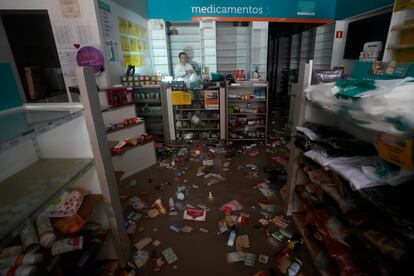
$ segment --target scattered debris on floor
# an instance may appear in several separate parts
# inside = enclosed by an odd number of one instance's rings
[[[144,180],[158,196],[147,202],[142,199],[147,199],[144,194],[137,193],[126,200],[128,207],[125,226],[136,251],[128,269],[143,269],[148,268],[154,271],[160,271],[169,267],[178,270],[178,261],[181,269],[185,264],[184,260],[178,257],[168,241],[159,236],[165,229],[154,228],[151,234],[138,234],[144,228],[137,229],[137,222],[143,220],[168,220],[168,232],[172,239],[211,237],[206,221],[211,219],[211,210],[220,212],[221,216],[217,222],[217,237],[223,240],[223,247],[230,250],[224,258],[228,264],[245,266],[256,270],[248,275],[277,275],[272,267],[282,273],[296,275],[301,269],[302,263],[295,254],[295,250],[300,247],[302,241],[299,235],[294,232],[289,219],[282,215],[282,211],[277,205],[279,201],[276,191],[285,184],[287,178],[285,169],[287,162],[287,141],[283,138],[272,137],[265,147],[257,144],[246,145],[239,147],[234,146],[226,148],[222,145],[207,145],[198,143],[177,145],[165,145],[158,147],[159,169],[168,171],[171,177],[158,183],[153,183],[152,179]],[[245,202],[242,197],[232,197],[230,193],[225,201],[217,202],[222,195],[217,192],[217,187],[231,183],[231,174],[238,174],[249,179],[252,183],[252,193],[256,193],[258,198],[255,204]],[[248,225],[254,226],[273,249],[275,255],[270,257],[250,244],[256,240],[249,238]],[[130,190],[139,189],[141,183],[133,178],[125,187]],[[255,163],[256,158],[261,158],[266,155],[269,161],[264,167]],[[242,155],[249,161],[241,164],[236,162],[235,158]],[[264,268],[265,264],[271,266],[269,274]],[[190,162],[196,162],[196,166],[189,166]],[[273,248],[282,248],[279,252]]]

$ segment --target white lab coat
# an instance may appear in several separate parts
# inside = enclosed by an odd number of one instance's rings
[[[193,66],[192,68],[191,64],[187,63],[184,65],[180,63],[179,63],[175,66],[174,71],[175,78],[181,78],[185,76],[187,71],[189,70],[194,71]]]

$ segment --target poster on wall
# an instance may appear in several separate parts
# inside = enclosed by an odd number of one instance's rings
[[[79,5],[78,0],[60,0],[60,6],[63,19],[64,18],[79,18],[81,14],[80,13],[80,9]]]
[[[205,109],[208,110],[218,110],[219,108],[219,98],[218,91],[204,91]]]
[[[125,69],[128,68],[128,65],[132,65],[138,68],[145,66],[145,59],[144,54],[148,49],[146,41],[146,31],[144,27],[140,25],[121,17],[119,17],[118,27],[119,26],[121,48],[123,57],[123,64]]]
[[[77,80],[75,71],[76,67],[76,60],[77,50],[75,49],[60,49],[59,51],[58,49],[58,54],[62,70],[62,73],[64,77],[66,85],[69,86],[73,86],[77,85]]]

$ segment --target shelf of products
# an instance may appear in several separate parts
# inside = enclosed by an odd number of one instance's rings
[[[193,90],[188,91],[191,95],[191,103],[187,105],[175,105],[173,106],[176,140],[216,140],[220,139],[220,112],[219,108],[220,104],[220,92],[219,87]]]
[[[232,85],[227,82],[226,89],[227,133],[227,141],[243,141],[266,140],[267,132],[267,108],[268,104],[267,97],[268,93],[267,82],[249,81],[240,81],[237,83]]]
[[[134,88],[134,93],[135,101],[137,112],[137,117],[145,117],[145,121],[146,127],[148,133],[153,135],[160,141],[164,140],[163,121],[164,117],[163,112],[163,98],[160,85],[146,85]]]
[[[81,159],[41,159],[17,173],[6,179],[0,183],[0,194],[2,206],[2,214],[4,213],[3,223],[0,232],[1,245],[3,245],[19,234],[27,219],[34,219],[44,211],[55,197],[59,195],[64,189],[72,184],[91,167],[93,163],[93,159]]]
[[[413,189],[414,172],[396,155],[389,159],[381,153],[382,137],[411,138],[413,126],[408,123],[403,126],[398,122],[410,121],[411,115],[405,111],[412,105],[413,98],[410,93],[402,93],[410,90],[411,83],[400,82],[391,89],[384,87],[389,80],[375,81],[378,76],[371,75],[372,63],[361,64],[357,63],[353,73],[353,88],[362,86],[355,78],[371,78],[376,85],[364,91],[364,97],[359,97],[359,93],[352,94],[352,100],[346,85],[335,85],[341,89],[334,96],[331,90],[334,84],[311,85],[296,100],[295,107],[296,117],[293,125],[296,130],[295,138],[290,145],[290,152],[288,170],[289,203],[287,207],[293,214],[295,222],[300,217],[307,219],[297,225],[306,243],[310,243],[310,239],[316,238],[319,245],[329,257],[327,261],[336,268],[337,272],[328,274],[398,275],[410,268],[413,257],[412,251],[414,218],[412,214],[413,206],[411,196]],[[305,65],[303,77],[298,83],[304,87],[312,70],[310,65]],[[326,267],[318,266],[318,260],[314,258],[315,265],[326,272]],[[373,109],[380,110],[380,114],[372,114]],[[309,252],[313,256],[311,245],[307,246]],[[294,210],[300,203],[304,208]],[[377,96],[377,89],[381,90],[381,97]],[[402,147],[404,143],[394,142]],[[358,97],[358,105],[353,104]],[[412,159],[411,150],[408,159]],[[347,84],[344,80],[339,84]]]

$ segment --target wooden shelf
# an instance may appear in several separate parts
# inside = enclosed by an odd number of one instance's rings
[[[122,130],[131,128],[144,124],[144,121],[142,121],[136,124],[134,124],[128,125],[122,128],[118,128],[112,129],[106,131],[106,134],[114,133],[115,132],[122,131]]]

